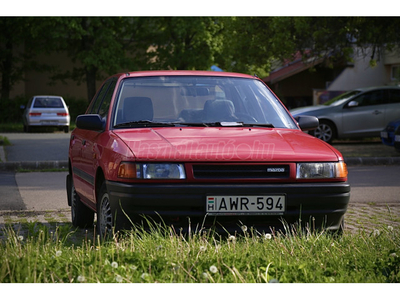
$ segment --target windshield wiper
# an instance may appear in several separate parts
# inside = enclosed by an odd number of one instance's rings
[[[179,125],[189,126],[200,127],[263,127],[274,128],[274,126],[273,125],[268,123],[266,124],[259,123],[249,124],[241,122],[208,122],[190,123],[180,122],[176,122],[172,124]]]
[[[114,128],[131,127],[129,128],[136,127],[175,127],[175,124],[171,123],[159,122],[155,122],[147,120],[141,120],[137,121],[134,121],[121,123],[114,126]]]
[[[274,128],[274,125],[270,123],[250,123],[252,124],[243,123],[243,126],[246,127],[261,127]]]

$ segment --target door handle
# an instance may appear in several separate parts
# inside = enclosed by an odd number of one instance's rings
[[[377,115],[383,113],[381,112],[382,111],[376,110],[371,114]]]

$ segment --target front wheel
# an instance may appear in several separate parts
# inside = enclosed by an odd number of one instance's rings
[[[97,230],[101,238],[105,238],[112,235],[113,231],[114,219],[112,211],[108,191],[104,182],[101,187],[100,192],[98,196],[97,219]]]
[[[334,125],[330,122],[329,121],[321,120],[318,127],[314,130],[313,135],[318,138],[330,144],[335,137],[335,129]]]
[[[94,213],[91,209],[84,205],[80,199],[80,198],[76,191],[74,185],[72,177],[71,180],[71,191],[70,195],[71,199],[71,214],[72,224],[75,226],[84,228],[87,227],[93,226],[94,220]]]

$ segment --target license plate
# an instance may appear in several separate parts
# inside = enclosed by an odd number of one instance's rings
[[[277,215],[285,213],[285,195],[251,196],[236,196],[232,195],[228,196],[213,196],[211,195],[206,197],[206,210],[209,215],[266,215],[271,214]]]
[[[381,137],[382,138],[388,138],[388,133],[386,132],[382,132],[380,133]]]
[[[395,140],[396,142],[400,142],[400,135],[395,135]]]
[[[48,126],[54,125],[58,125],[58,122],[54,121],[47,121],[45,120],[41,122],[43,125],[50,125]]]

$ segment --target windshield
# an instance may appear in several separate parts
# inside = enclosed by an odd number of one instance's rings
[[[333,98],[325,103],[324,104],[324,105],[329,106],[333,106],[340,105],[351,97],[352,97],[360,93],[361,93],[361,91],[356,90],[352,91],[346,92]]]
[[[50,97],[42,97],[38,98],[35,98],[34,104],[33,107],[36,108],[62,108],[64,107],[62,102],[60,98]]]
[[[113,127],[118,128],[146,126],[169,126],[173,125],[202,126],[264,126],[296,129],[297,127],[290,116],[279,101],[261,81],[253,79],[228,77],[184,76],[164,76],[160,77],[144,77],[124,79],[121,84],[114,112]]]

